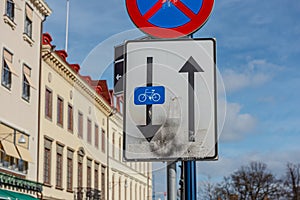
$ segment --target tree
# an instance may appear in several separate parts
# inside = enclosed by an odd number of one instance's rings
[[[281,195],[282,190],[281,189],[280,181],[276,179],[274,175],[267,169],[267,165],[263,163],[259,162],[252,162],[247,166],[243,166],[238,170],[231,175],[232,185],[233,188],[238,195],[240,200],[256,200],[260,199],[262,200],[267,198],[272,199],[278,199]]]
[[[300,164],[295,165],[297,164],[288,163],[287,165],[285,181],[285,185],[287,186],[287,194],[290,199],[295,200],[300,200]]]
[[[235,192],[232,186],[233,186],[232,182],[230,177],[224,177],[222,182],[216,185],[215,190],[215,194],[217,197],[217,199],[228,200],[230,200],[233,194],[234,196]]]
[[[215,184],[211,182],[211,177],[210,179],[209,175],[206,181],[203,181],[198,190],[199,191],[199,195],[201,198],[199,199],[214,200],[216,199],[215,190]]]

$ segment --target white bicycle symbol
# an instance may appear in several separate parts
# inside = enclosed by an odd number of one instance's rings
[[[140,102],[144,102],[148,99],[147,98],[151,101],[157,102],[159,101],[161,97],[159,93],[155,93],[155,91],[153,88],[150,92],[149,89],[145,89],[145,92],[139,95],[138,96],[138,101]]]

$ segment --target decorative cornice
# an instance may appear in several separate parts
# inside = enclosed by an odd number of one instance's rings
[[[77,74],[71,68],[58,54],[53,51],[50,45],[43,45],[42,48],[42,57],[44,61],[67,81],[72,85],[85,96],[91,100],[96,106],[108,116],[112,114],[114,110],[112,108],[105,100],[103,97],[96,93],[96,91],[89,86],[85,81],[81,79],[79,74]]]
[[[52,12],[48,5],[46,4],[44,0],[30,0],[30,1],[39,11],[39,12],[45,16],[49,16]]]

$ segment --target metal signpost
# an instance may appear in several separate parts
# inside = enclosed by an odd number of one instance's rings
[[[126,0],[127,11],[131,19],[140,30],[154,38],[167,39],[169,40],[128,41],[125,45],[124,76],[124,120],[124,159],[130,161],[172,161],[183,160],[185,200],[196,200],[196,160],[216,160],[218,155],[217,146],[216,95],[216,45],[214,39],[178,39],[192,34],[205,24],[213,8],[214,0]]]

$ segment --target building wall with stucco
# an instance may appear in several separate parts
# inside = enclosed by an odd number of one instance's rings
[[[0,64],[1,68],[0,73],[0,135],[1,147],[0,172],[6,174],[12,175],[14,177],[18,177],[18,180],[23,179],[33,181],[37,181],[37,174],[38,130],[38,110],[39,86],[40,62],[40,50],[42,27],[43,22],[47,16],[51,15],[51,10],[43,0],[1,0],[0,5]],[[17,189],[14,185],[11,190]]]
[[[46,35],[43,42],[42,53],[41,87],[40,102],[40,121],[39,172],[39,182],[44,182],[43,199],[73,199],[75,194],[86,193],[87,188],[93,189],[88,192],[94,192],[101,189],[101,195],[105,195],[107,188],[106,176],[107,166],[107,143],[106,138],[108,129],[107,122],[107,118],[112,111],[110,104],[97,93],[97,86],[90,85],[92,80],[87,77],[82,77],[78,72],[80,66],[75,64],[69,64],[66,60],[67,54],[63,51],[56,51],[50,42],[52,40],[50,35]],[[68,186],[68,159],[72,159],[72,184]],[[46,109],[49,99],[46,93],[51,91],[51,117]],[[45,152],[50,150],[50,162],[45,162],[45,159],[49,159]],[[78,174],[79,162],[82,167],[81,178]],[[98,184],[95,186],[95,176],[98,177]],[[62,169],[57,169],[58,161],[61,165]],[[63,115],[62,123],[59,120],[61,113]],[[59,100],[63,104],[62,108],[58,105]],[[70,118],[70,106],[73,110]],[[57,161],[58,153],[61,160]],[[72,122],[72,128],[69,127]],[[80,184],[77,182],[81,179]],[[95,174],[97,169],[97,176]]]
[[[67,53],[62,50],[55,50],[55,46],[51,44],[52,39],[50,35],[46,33],[43,37],[41,79],[40,109],[39,170],[38,180],[44,184],[43,191],[43,199],[77,199],[95,191],[99,191],[101,195],[101,199],[118,200],[126,200],[151,199],[152,185],[151,163],[132,163],[123,161],[123,118],[118,105],[113,105],[113,99],[112,92],[108,90],[106,81],[100,80],[93,80],[88,76],[83,76],[79,73],[80,67],[78,64],[70,64],[67,60]],[[72,159],[72,186],[68,186],[68,161]],[[70,117],[69,106],[71,106],[73,111],[72,118],[73,129],[69,130]],[[82,128],[82,137],[80,134],[80,118],[83,119]],[[59,113],[63,114],[63,120],[59,121]],[[63,100],[63,108],[57,105]],[[51,115],[49,118],[49,105],[51,105]],[[49,91],[51,94],[51,103],[49,103]],[[61,163],[62,169],[58,168],[58,163]],[[83,170],[79,173],[80,164]],[[81,176],[82,178],[81,184],[78,182]],[[92,124],[90,130],[87,124]],[[97,132],[95,126],[99,127]],[[70,152],[73,154],[70,159]],[[63,180],[58,180],[60,176]],[[78,116],[80,112],[82,117]],[[88,136],[90,131],[91,137]]]

